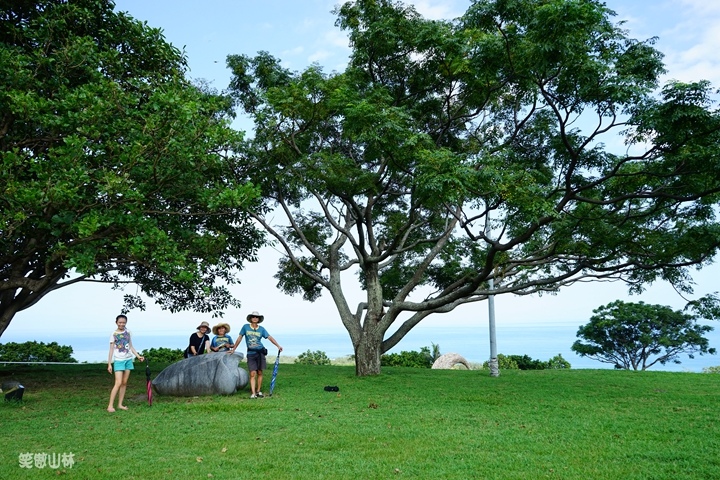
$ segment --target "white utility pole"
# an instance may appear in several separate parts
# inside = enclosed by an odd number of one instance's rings
[[[499,377],[499,367],[497,355],[496,329],[495,326],[495,310],[494,295],[490,294],[488,298],[489,316],[489,329],[490,351],[489,368],[491,377]],[[490,233],[489,211],[486,218],[485,233],[488,238]],[[494,290],[494,278],[491,277],[488,281],[489,292]]]
[[[492,294],[488,296],[489,318],[489,328],[490,350],[489,368],[491,377],[499,377],[499,367],[497,355],[497,345],[496,338],[495,319],[494,296]],[[489,289],[492,291],[494,287],[494,279],[489,279]]]

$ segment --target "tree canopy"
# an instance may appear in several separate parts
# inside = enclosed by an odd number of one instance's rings
[[[688,267],[709,264],[720,243],[717,208],[720,185],[720,121],[709,82],[657,84],[663,71],[662,55],[652,43],[629,38],[602,2],[591,0],[476,0],[458,21],[433,21],[422,18],[412,7],[391,0],[357,0],[337,7],[337,26],[348,32],[353,53],[345,72],[326,74],[317,64],[301,72],[290,71],[268,52],[227,57],[233,73],[231,88],[241,109],[254,118],[256,134],[247,160],[263,190],[266,206],[254,216],[286,251],[276,277],[282,290],[314,301],[325,290],[331,295],[354,346],[358,375],[379,374],[380,357],[429,314],[449,312],[462,304],[485,300],[489,294],[527,294],[555,290],[578,281],[610,279],[626,281],[635,292],[656,279],[671,281],[678,289],[692,289]],[[359,284],[366,297],[353,308],[346,295]]]
[[[579,339],[571,347],[578,355],[614,365],[621,369],[645,370],[658,363],[664,365],[669,362],[680,364],[680,355],[686,354],[692,359],[695,354],[715,354],[717,349],[709,347],[709,341],[704,335],[714,329],[710,326],[698,324],[698,320],[716,320],[720,318],[717,306],[717,299],[706,297],[695,303],[688,304],[687,312],[673,310],[669,307],[660,305],[650,305],[643,302],[627,303],[619,300],[594,310],[590,322],[579,329],[577,335]]]
[[[110,0],[19,0],[0,4],[0,170],[0,335],[16,313],[35,304],[47,293],[80,281],[103,281],[119,286],[128,281],[137,282],[147,295],[169,310],[191,309],[216,312],[236,302],[225,287],[236,280],[233,273],[255,254],[261,240],[246,213],[259,191],[245,179],[234,155],[244,139],[229,126],[233,106],[227,98],[190,83],[186,78],[186,62],[183,54],[164,40],[161,31],[116,11]],[[127,306],[143,306],[138,297],[127,295]]]

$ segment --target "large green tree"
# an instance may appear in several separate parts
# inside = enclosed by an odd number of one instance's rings
[[[242,110],[254,118],[256,133],[247,161],[263,184],[266,207],[254,216],[286,251],[277,276],[281,290],[313,301],[325,290],[331,295],[355,349],[358,376],[380,373],[380,357],[424,318],[494,294],[552,291],[575,282],[602,279],[623,280],[636,290],[661,277],[682,289],[690,289],[689,266],[709,264],[720,243],[717,208],[720,185],[720,117],[712,104],[712,90],[708,82],[657,84],[663,71],[662,56],[649,41],[634,40],[612,22],[613,13],[597,0],[476,0],[457,22],[425,20],[412,7],[388,0],[359,0],[337,7],[337,25],[349,33],[352,54],[346,71],[326,75],[319,66],[292,73],[268,53],[227,58],[233,74],[231,87]],[[354,274],[365,296],[353,307],[349,301],[357,292]]]
[[[579,328],[577,335],[579,339],[571,347],[578,355],[613,365],[617,368],[639,370],[645,370],[658,363],[664,365],[669,362],[680,364],[680,355],[686,354],[692,359],[695,354],[715,354],[717,349],[709,347],[709,341],[704,335],[713,330],[712,326],[699,324],[698,320],[716,320],[720,318],[717,307],[707,308],[709,303],[717,303],[711,298],[705,298],[695,304],[689,304],[687,311],[675,311],[666,306],[645,304],[644,302],[628,303],[619,300],[595,309],[589,323]]]
[[[148,296],[169,310],[191,309],[216,312],[235,302],[226,287],[244,260],[253,258],[260,240],[245,210],[258,197],[256,188],[238,178],[233,151],[238,151],[243,138],[229,126],[233,108],[228,99],[191,84],[186,77],[186,62],[182,53],[165,41],[160,31],[117,11],[109,0],[16,0],[0,2],[0,273],[0,336],[16,313],[31,306],[51,291],[82,281],[102,281],[119,286],[128,281],[137,282]],[[127,306],[143,306],[136,295],[127,295]]]

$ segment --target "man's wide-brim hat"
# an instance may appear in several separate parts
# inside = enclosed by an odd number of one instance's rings
[[[264,316],[260,314],[256,311],[254,311],[248,315],[247,318],[248,323],[252,317],[257,317],[258,319],[258,323],[259,323],[263,322],[264,318]]]
[[[218,330],[222,327],[226,328],[225,329],[225,334],[226,334],[230,332],[230,328],[229,324],[225,323],[219,323],[212,328],[212,331],[214,335],[218,335]]]
[[[209,324],[207,321],[203,321],[197,328],[198,330],[202,327],[207,327],[205,328],[210,329],[210,325]]]

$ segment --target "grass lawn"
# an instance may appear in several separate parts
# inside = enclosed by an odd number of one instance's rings
[[[104,364],[25,366],[0,364],[0,380],[17,379],[26,386],[23,403],[0,402],[0,478],[146,479],[247,479],[263,477],[278,479],[674,479],[720,479],[720,375],[666,372],[638,372],[603,370],[502,371],[500,378],[492,378],[484,371],[384,368],[381,376],[356,378],[352,366],[308,366],[281,364],[274,397],[251,400],[247,389],[234,396],[180,398],[156,396],[152,408],[146,403],[144,367],[131,374],[126,403],[131,409],[110,414],[106,410],[112,380]],[[73,454],[73,466],[20,468],[19,457],[23,454]],[[340,392],[324,392],[324,385],[339,385]],[[268,390],[271,370],[266,371],[264,390]]]

